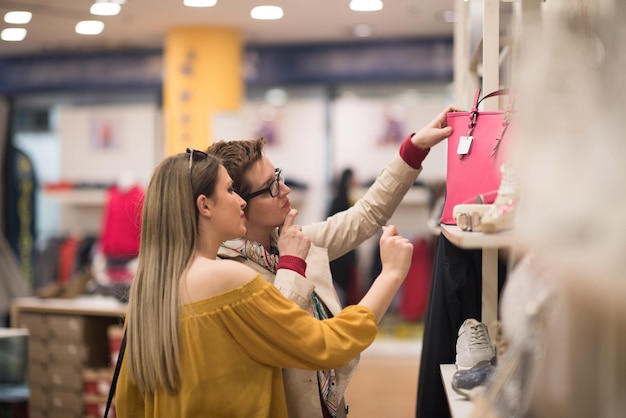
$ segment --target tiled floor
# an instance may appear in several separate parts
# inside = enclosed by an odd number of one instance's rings
[[[405,324],[401,323],[388,326],[383,322],[380,327],[381,332],[373,344],[362,354],[360,363],[356,370],[346,393],[346,400],[349,406],[349,418],[414,418],[417,392],[417,385],[419,365],[421,350],[421,324]]]

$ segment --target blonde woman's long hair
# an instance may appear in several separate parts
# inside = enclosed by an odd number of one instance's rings
[[[178,154],[167,158],[156,168],[146,191],[143,209],[138,268],[130,289],[127,329],[127,355],[126,360],[130,377],[142,393],[152,396],[160,387],[173,394],[180,388],[181,374],[180,347],[179,339],[180,307],[179,290],[181,278],[185,276],[194,254],[197,236],[198,213],[195,201],[199,195],[211,196],[214,192],[219,165],[217,158],[195,151],[191,154]]]

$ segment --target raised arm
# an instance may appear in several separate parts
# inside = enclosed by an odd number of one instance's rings
[[[404,281],[407,275],[409,270],[413,252],[413,245],[408,239],[399,235],[396,227],[392,225],[383,228],[383,233],[380,239],[380,253],[382,264],[382,270],[368,291],[359,304],[368,307],[374,314],[378,323],[384,315],[392,302],[395,295]]]

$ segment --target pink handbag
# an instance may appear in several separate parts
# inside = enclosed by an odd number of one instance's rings
[[[480,89],[477,89],[472,110],[468,112],[450,112],[447,116],[447,124],[454,129],[448,140],[446,191],[445,201],[440,222],[444,224],[456,224],[453,214],[454,206],[458,204],[471,203],[493,203],[497,194],[501,179],[501,173],[500,168],[507,158],[506,153],[511,134],[510,124],[513,113],[513,100],[508,89],[499,90],[480,98]],[[478,107],[482,101],[488,98],[502,95],[509,95],[509,102],[505,110],[487,111],[479,111]]]

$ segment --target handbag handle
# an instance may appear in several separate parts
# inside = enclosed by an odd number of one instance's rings
[[[480,88],[478,88],[476,93],[475,95],[473,111],[475,110],[477,111],[479,106],[482,102],[484,100],[493,97],[504,95],[509,95],[509,107],[513,101],[512,98],[512,94],[511,89],[501,89],[493,92],[483,97],[479,100],[477,99],[480,95]]]
[[[474,99],[474,104],[469,114],[468,130],[466,136],[467,138],[471,137],[475,128],[479,112],[478,108],[482,101],[489,98],[504,95],[509,95],[509,102],[505,111],[504,112],[504,116],[502,122],[502,127],[501,131],[496,139],[496,144],[490,156],[495,157],[499,149],[500,144],[503,137],[508,128],[513,112],[513,98],[512,89],[503,89],[497,90],[481,98],[480,97],[481,89],[477,88]],[[464,159],[465,153],[459,154],[459,159]]]
[[[126,342],[126,328],[121,342],[120,349],[117,359],[113,377],[110,388],[107,402],[103,418],[107,418],[113,399],[115,392],[118,378],[124,354],[125,350]]]
[[[509,102],[507,106],[507,110],[512,110],[513,106],[513,96],[512,89],[509,88],[497,90],[481,98],[480,97],[481,89],[477,88],[475,95],[472,109],[469,115],[473,117],[475,113],[477,116],[479,105],[486,99],[493,97],[504,95],[509,95]]]
[[[469,114],[468,131],[467,136],[471,136],[476,124],[476,120],[479,113],[478,108],[482,101],[488,98],[504,95],[509,95],[509,102],[505,111],[506,117],[508,119],[510,119],[510,115],[513,110],[513,98],[512,89],[503,89],[497,90],[481,98],[480,97],[481,89],[477,88],[474,99],[474,104]]]

